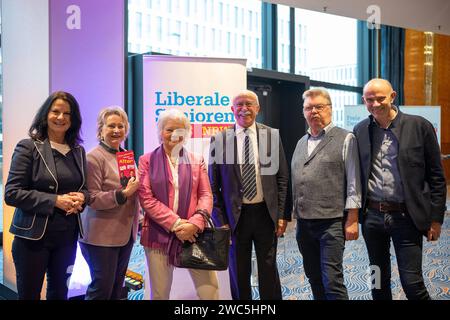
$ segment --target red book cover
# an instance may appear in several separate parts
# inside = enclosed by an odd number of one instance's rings
[[[119,172],[120,182],[123,187],[126,187],[129,179],[132,177],[135,177],[136,171],[136,169],[134,157],[134,153],[131,149],[130,151],[117,152],[116,155],[118,166]]]

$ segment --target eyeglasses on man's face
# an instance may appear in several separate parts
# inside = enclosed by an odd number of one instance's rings
[[[255,107],[258,105],[255,102],[251,101],[240,101],[234,104],[236,105],[233,105],[237,108],[247,107],[248,108]]]
[[[315,105],[310,105],[306,106],[303,108],[304,112],[312,112],[313,110],[314,109],[319,112],[323,111],[326,108],[324,107],[331,105],[329,104],[319,104]]]

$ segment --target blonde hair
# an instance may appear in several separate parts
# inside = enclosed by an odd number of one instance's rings
[[[121,107],[117,106],[109,106],[111,107],[106,107],[101,110],[97,118],[97,138],[100,142],[102,140],[102,136],[101,136],[103,128],[103,127],[106,123],[107,118],[112,115],[116,115],[122,118],[125,128],[125,136],[127,136],[129,131],[129,126],[128,117],[125,111]]]
[[[318,87],[316,88],[310,89],[304,92],[302,96],[303,100],[304,100],[307,98],[319,96],[321,96],[326,99],[328,104],[331,106],[332,104],[331,98],[326,88],[322,87]]]

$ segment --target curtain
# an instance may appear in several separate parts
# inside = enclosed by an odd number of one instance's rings
[[[390,81],[395,91],[397,92],[396,105],[402,105],[404,102],[404,58],[405,36],[405,30],[402,28],[381,25],[381,77]]]

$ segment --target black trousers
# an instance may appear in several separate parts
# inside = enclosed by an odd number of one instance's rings
[[[92,280],[88,287],[85,297],[86,300],[118,300],[127,298],[127,292],[124,286],[124,280],[133,246],[133,240],[131,236],[130,239],[126,245],[121,247],[112,247],[98,246],[82,243],[80,241],[80,248],[85,259],[89,267]]]
[[[278,272],[276,259],[277,253],[277,238],[275,232],[275,225],[269,214],[266,204],[264,203],[249,205],[242,205],[242,211],[232,239],[232,245],[230,249],[230,262],[229,269],[230,275],[231,293],[234,300],[252,300],[251,287],[251,266],[252,244],[254,244],[257,261],[258,270],[259,292],[261,300],[282,300],[280,280]]]
[[[59,231],[50,231],[46,232],[41,240],[29,240],[15,236],[12,245],[12,254],[15,266],[18,295],[19,300],[39,300],[45,274],[47,274],[47,285],[46,300],[66,300],[68,291],[69,278],[71,275],[76,256],[78,229],[73,230]]]

